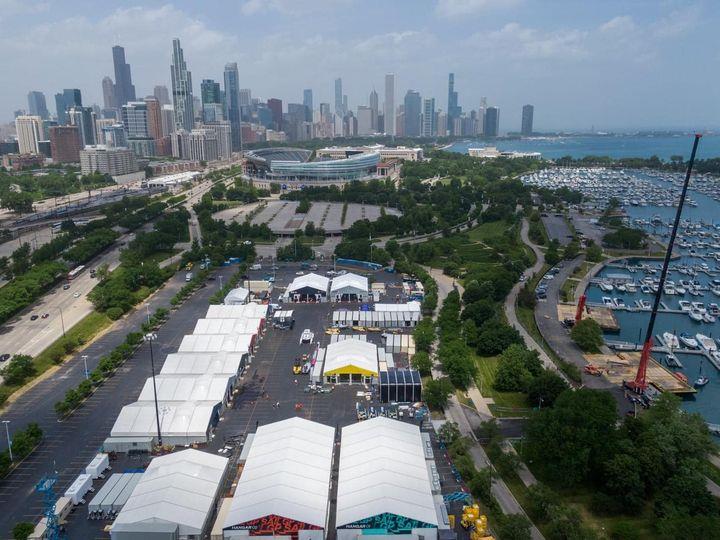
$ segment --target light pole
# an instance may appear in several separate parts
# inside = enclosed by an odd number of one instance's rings
[[[58,308],[60,315],[63,338],[66,334],[65,331],[65,327],[64,322],[63,311],[61,307],[59,305]]]
[[[162,439],[160,423],[158,404],[156,382],[155,375],[154,360],[152,343],[158,336],[154,333],[149,333],[145,335],[145,339],[149,344],[151,364],[152,375],[154,396],[154,401],[156,417],[157,428],[158,434],[158,446],[162,447]]]
[[[88,355],[82,355],[83,363],[84,361],[84,366],[85,378],[88,379],[89,377],[88,367],[87,364]]]
[[[218,276],[219,282],[219,287],[221,291],[222,289],[222,275],[220,275]]]
[[[146,302],[145,305],[146,309],[146,313],[148,326],[150,325],[150,318],[149,307],[149,303]]]
[[[10,421],[8,420],[4,420],[2,421],[5,425],[5,427],[7,440],[9,456],[12,463],[13,459],[12,448],[11,449],[12,442],[10,438],[9,429],[9,425]]]

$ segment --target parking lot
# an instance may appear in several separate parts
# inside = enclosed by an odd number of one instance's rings
[[[562,246],[569,244],[573,237],[572,232],[568,226],[562,214],[544,214],[541,218],[545,227],[550,240],[557,240]]]

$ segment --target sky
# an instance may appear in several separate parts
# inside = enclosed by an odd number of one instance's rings
[[[302,89],[313,88],[316,109],[321,101],[332,103],[334,78],[341,76],[351,109],[367,104],[370,91],[376,88],[382,105],[385,73],[396,73],[396,105],[410,88],[436,100],[436,107],[447,110],[447,74],[453,72],[462,110],[478,109],[481,97],[500,108],[501,131],[519,130],[522,104],[535,105],[535,130],[717,129],[720,123],[720,50],[717,30],[720,26],[720,2],[714,0],[219,0],[192,1],[0,0],[0,122],[11,121],[15,110],[27,108],[27,91],[44,91],[50,111],[54,113],[54,94],[64,88],[81,88],[85,105],[102,102],[101,79],[113,74],[111,46],[124,45],[138,96],[150,94],[156,84],[170,85],[171,39],[179,37],[197,96],[202,78],[221,80],[225,62],[238,62],[242,87],[251,88],[253,97],[277,97],[286,102],[302,102]]]

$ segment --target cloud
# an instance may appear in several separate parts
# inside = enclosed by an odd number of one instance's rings
[[[436,13],[442,17],[453,18],[471,15],[476,15],[492,9],[511,7],[520,3],[520,0],[438,0],[436,7]]]
[[[701,17],[701,11],[699,5],[692,5],[682,10],[674,11],[667,16],[662,18],[655,23],[651,25],[650,30],[655,37],[663,39],[676,37],[685,34],[694,28],[699,24]]]
[[[514,22],[507,24],[498,31],[477,33],[473,34],[469,40],[470,44],[478,52],[498,58],[503,58],[507,57],[519,60],[573,59],[586,57],[588,53],[585,44],[587,33],[579,30],[562,30],[546,32],[535,28],[526,27]]]
[[[304,15],[315,12],[325,12],[334,9],[345,8],[355,0],[245,0],[240,7],[241,13],[245,15],[254,15],[266,12],[275,12],[289,16]]]
[[[49,2],[45,1],[13,0],[0,0],[0,20],[6,19],[14,16],[35,14],[43,12],[48,10],[50,6]]]

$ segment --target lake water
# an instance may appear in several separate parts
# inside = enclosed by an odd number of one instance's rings
[[[555,159],[569,155],[574,158],[580,158],[590,155],[618,158],[635,157],[647,158],[655,155],[666,160],[675,155],[681,155],[688,159],[691,151],[693,138],[692,134],[685,135],[659,136],[639,136],[627,135],[605,136],[579,136],[526,138],[514,140],[506,140],[500,139],[495,142],[472,140],[457,141],[446,150],[456,152],[467,153],[468,148],[487,146],[495,146],[502,151],[540,152],[544,158]],[[697,155],[698,159],[720,157],[720,135],[704,135],[700,142]]]

